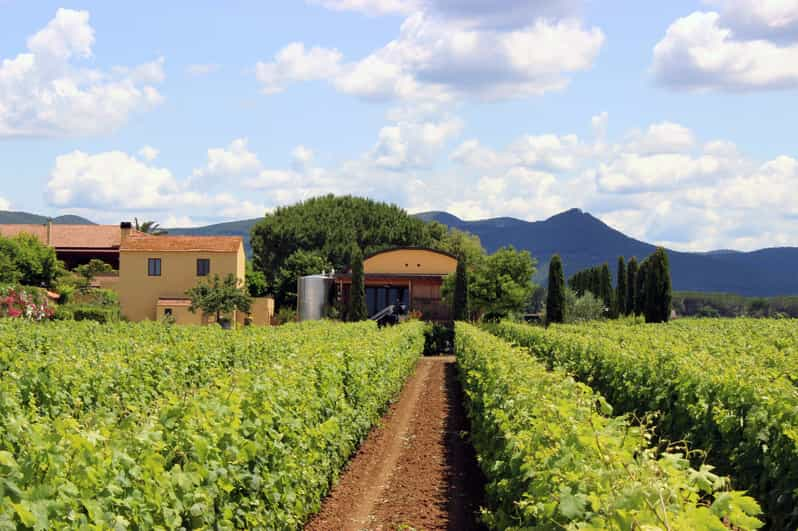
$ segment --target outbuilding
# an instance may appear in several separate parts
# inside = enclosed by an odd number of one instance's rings
[[[385,250],[367,256],[364,260],[364,269],[366,300],[369,317],[374,316],[387,307],[398,302],[405,306],[410,312],[419,312],[423,320],[440,322],[451,320],[451,307],[443,301],[441,290],[445,278],[456,271],[458,259],[449,253],[427,248],[404,247]],[[352,279],[351,270],[336,276],[335,280],[344,306],[349,304]]]

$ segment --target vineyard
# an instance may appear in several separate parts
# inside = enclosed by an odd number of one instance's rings
[[[795,385],[798,372],[798,330],[792,320],[679,320],[666,325],[642,325],[632,322],[556,326],[546,329],[505,322],[491,329],[498,335],[525,348],[549,369],[563,370],[601,394],[613,405],[616,413],[625,413],[641,419],[654,412],[655,435],[662,441],[686,441],[691,449],[700,451],[700,458],[716,466],[718,473],[731,476],[735,488],[743,489],[759,500],[771,529],[795,529],[798,525],[798,396]]]
[[[473,428],[472,440],[489,481],[487,494],[491,511],[486,519],[492,529],[724,529],[727,522],[739,529],[759,528],[757,503],[742,492],[729,490],[726,480],[714,474],[707,464],[693,470],[683,454],[660,452],[650,446],[651,433],[644,427],[634,425],[625,417],[613,417],[611,407],[603,397],[559,370],[549,371],[545,365],[499,339],[470,325],[458,323],[456,334],[457,350]],[[703,503],[708,495],[715,495],[711,505]]]
[[[181,328],[150,324],[99,325],[84,323],[50,323],[44,326],[18,320],[0,321],[0,529],[98,528],[298,529],[316,510],[343,466],[402,386],[424,348],[423,325],[415,322],[384,331],[368,324],[306,324],[229,333],[217,328]]]
[[[798,330],[787,320],[682,320],[663,325],[646,325],[630,320],[541,327],[506,322],[482,327],[458,322],[455,332],[456,357],[424,358],[425,325],[417,321],[379,330],[374,323],[345,324],[325,322],[225,331],[217,327],[176,327],[159,324],[48,322],[0,319],[0,529],[302,529],[404,528],[415,521],[423,529],[480,529],[613,529],[710,530],[795,529],[798,524],[798,394],[796,390]]]

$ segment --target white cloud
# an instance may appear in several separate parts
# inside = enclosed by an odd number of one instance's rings
[[[721,15],[716,12],[696,12],[688,16],[679,19],[669,27],[665,36],[654,48],[653,73],[659,83],[675,88],[693,90],[716,90],[743,91],[769,89],[785,89],[798,87],[798,40],[782,43],[761,39],[746,40],[737,37],[733,30],[722,25]]]
[[[661,123],[653,124],[644,132],[633,132],[630,136],[630,140],[626,148],[629,151],[640,154],[661,153],[680,153],[691,150],[695,144],[695,139],[692,131],[682,125],[669,122],[663,122]]]
[[[202,76],[208,75],[217,71],[222,67],[218,64],[212,63],[210,64],[192,64],[187,66],[186,71],[189,75],[197,77]]]
[[[605,35],[597,28],[586,29],[577,18],[554,19],[542,16],[545,11],[536,8],[528,18],[514,17],[515,21],[524,21],[522,25],[483,24],[487,19],[464,14],[482,9],[458,7],[449,2],[437,2],[410,13],[402,24],[397,38],[360,60],[345,62],[340,51],[318,47],[307,49],[303,43],[293,43],[278,52],[273,62],[256,64],[256,76],[266,94],[281,92],[292,81],[327,80],[338,91],[370,100],[394,100],[420,102],[444,102],[466,97],[490,100],[518,98],[564,89],[568,84],[570,75],[590,68],[603,44]],[[508,14],[506,10],[492,7],[490,12]]]
[[[378,141],[370,156],[377,167],[390,170],[404,170],[429,166],[437,153],[446,142],[457,135],[462,130],[463,124],[459,119],[452,118],[438,122],[400,122],[394,125],[383,127],[378,134]]]
[[[48,186],[47,198],[52,206],[103,209],[148,209],[169,206],[171,202],[179,198],[181,190],[179,184],[168,169],[150,166],[120,151],[113,151],[92,155],[79,151],[74,152],[57,157]]]
[[[340,63],[343,56],[340,52],[319,47],[314,47],[306,50],[304,43],[295,42],[278,51],[272,63],[257,62],[255,71],[257,80],[262,84],[263,93],[272,94],[282,92],[287,84],[300,81],[323,80],[334,77],[340,72]]]
[[[723,23],[734,30],[735,34],[739,37],[753,39],[761,38],[772,39],[789,39],[794,40],[798,35],[798,0],[711,0],[706,3],[718,6],[720,10]]]
[[[146,161],[150,162],[157,158],[160,152],[159,150],[149,145],[145,145],[138,152],[141,157]]]
[[[0,210],[10,210],[11,206],[11,205],[10,201],[2,197],[0,197]]]
[[[206,185],[219,181],[227,181],[235,178],[250,177],[260,172],[262,165],[256,154],[250,151],[248,145],[248,138],[240,138],[232,141],[227,148],[212,148],[207,151],[207,162],[205,167],[194,170],[192,178],[194,182]]]
[[[93,57],[94,31],[89,24],[89,12],[59,9],[47,26],[28,39],[28,51],[0,62],[0,137],[84,135],[106,133],[124,124],[133,113],[150,109],[164,99],[153,85],[164,80],[163,58],[133,67],[114,67],[107,71],[80,67],[78,62]]]

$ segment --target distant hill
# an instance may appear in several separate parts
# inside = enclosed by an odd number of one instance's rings
[[[644,258],[653,252],[655,246],[626,236],[589,214],[573,209],[554,216],[544,221],[528,222],[510,218],[500,218],[469,222],[443,212],[429,212],[417,215],[422,219],[439,222],[477,235],[490,253],[502,246],[509,245],[530,251],[539,261],[538,280],[543,281],[551,255],[559,253],[563,259],[566,275],[597,264],[608,262],[614,274],[618,256]],[[674,289],[684,291],[722,292],[751,296],[798,295],[798,248],[771,248],[752,252],[743,252],[726,250],[701,253],[669,252]]]
[[[45,216],[38,215],[25,212],[0,211],[0,224],[46,224],[49,218]],[[67,224],[89,225],[96,224],[87,219],[74,215],[64,215],[53,218],[53,223],[58,224]]]

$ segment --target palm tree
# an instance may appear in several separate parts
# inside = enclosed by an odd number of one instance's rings
[[[161,228],[159,224],[151,220],[145,221],[140,224],[139,223],[137,218],[134,218],[135,222],[135,227],[138,232],[154,235],[164,235],[168,233],[168,231]]]

